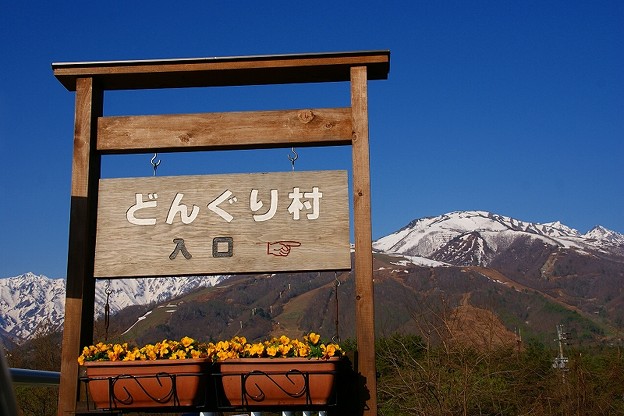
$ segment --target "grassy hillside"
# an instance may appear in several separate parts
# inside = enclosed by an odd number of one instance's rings
[[[374,259],[375,321],[377,337],[398,333],[429,336],[434,328],[442,328],[445,321],[456,337],[467,339],[487,339],[500,344],[515,344],[517,334],[546,341],[552,339],[556,324],[564,324],[578,344],[601,342],[616,334],[615,326],[597,314],[589,314],[550,295],[515,282],[496,270],[474,267],[422,267],[407,263],[398,258],[377,254]],[[233,276],[215,287],[201,289],[178,299],[148,308],[133,308],[112,317],[109,332],[113,338],[145,343],[165,338],[177,338],[186,335],[205,340],[226,339],[238,334],[253,340],[272,335],[286,334],[295,337],[310,331],[318,332],[329,338],[338,336],[342,340],[355,337],[355,287],[352,273],[315,272]],[[96,336],[102,332],[98,323]]]

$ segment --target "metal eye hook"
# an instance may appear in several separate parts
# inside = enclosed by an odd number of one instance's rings
[[[151,158],[150,162],[153,168],[153,175],[156,176],[156,173],[157,169],[161,162],[161,161],[159,158],[156,162],[156,158],[158,157],[158,153],[154,153],[153,157]]]
[[[295,169],[295,161],[298,159],[298,155],[293,146],[291,149],[291,151],[294,155],[295,156],[288,155],[288,158],[291,163],[293,172]]]

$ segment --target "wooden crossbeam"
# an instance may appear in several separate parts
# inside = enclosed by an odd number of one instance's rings
[[[319,109],[193,114],[109,117],[99,117],[98,122],[98,140],[97,149],[103,153],[196,150],[235,149],[273,147],[340,145],[351,144],[352,135],[351,108],[332,108],[330,109]]]

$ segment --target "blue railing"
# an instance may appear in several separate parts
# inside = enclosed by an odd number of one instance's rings
[[[58,386],[60,382],[60,372],[27,369],[15,368],[10,368],[10,374],[13,384],[35,385],[42,386]]]

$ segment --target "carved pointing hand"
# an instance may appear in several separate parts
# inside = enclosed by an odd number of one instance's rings
[[[270,255],[282,257],[285,257],[289,255],[292,247],[300,247],[302,243],[294,241],[278,241],[271,243],[267,243],[267,254]]]

